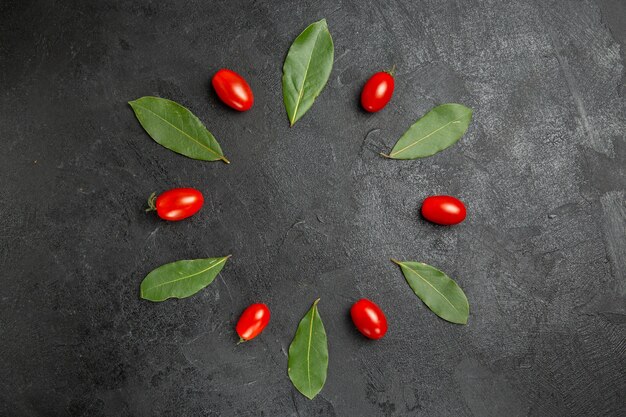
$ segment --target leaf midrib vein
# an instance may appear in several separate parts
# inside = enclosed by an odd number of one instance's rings
[[[226,261],[226,258],[225,258],[213,264],[207,268],[196,273],[169,281],[161,283],[155,286],[147,288],[146,291],[148,290],[152,290],[159,287],[176,282],[186,279],[188,279],[205,272]]]
[[[308,380],[309,392],[313,391],[312,390],[310,372],[310,355],[312,344],[313,322],[314,324],[315,310],[316,306],[315,305],[312,309],[311,318],[311,322],[309,332],[308,344],[307,349],[307,376]]]
[[[431,287],[439,294],[440,294],[442,298],[448,302],[457,312],[462,313],[461,311],[452,304],[448,298],[429,282],[423,277],[415,270],[405,264],[403,265],[408,269],[413,272],[426,283]]]
[[[146,107],[139,104],[135,104],[139,107],[151,113],[163,121],[167,124],[171,126],[200,146],[206,149],[210,152],[217,156],[221,159],[224,157],[209,147],[203,144],[169,121],[150,109]]]
[[[457,119],[447,123],[444,125],[425,136],[421,138],[413,143],[395,152],[391,152],[388,156],[392,157],[412,147],[431,136],[440,130],[443,129],[451,124],[455,123],[459,123],[462,119]]]

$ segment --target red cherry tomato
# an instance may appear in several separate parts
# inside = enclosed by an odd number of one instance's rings
[[[350,312],[353,322],[359,331],[365,336],[371,339],[379,339],[383,337],[387,331],[387,320],[383,312],[376,304],[369,300],[365,299],[361,299],[352,305]]]
[[[240,342],[251,340],[260,334],[268,324],[270,319],[270,310],[265,304],[259,303],[255,303],[246,308],[240,317],[236,327],[236,331],[240,338]]]
[[[235,72],[227,69],[221,69],[212,77],[212,84],[218,96],[223,103],[236,110],[241,111],[247,111],[252,107],[254,100],[252,91],[245,79]]]
[[[462,201],[452,196],[440,195],[427,197],[424,201],[421,210],[421,212],[424,218],[431,222],[442,225],[452,225],[460,223],[466,218],[466,208]]]
[[[192,188],[175,188],[162,193],[156,198],[154,193],[150,198],[148,203],[150,207],[147,211],[156,210],[159,217],[165,220],[174,221],[178,221],[191,216],[198,212],[201,208],[204,201],[203,196],[200,191]]]
[[[384,108],[390,100],[393,94],[394,88],[394,78],[392,74],[388,72],[378,72],[373,75],[366,83],[363,88],[361,95],[361,103],[363,108],[368,112],[377,112]]]

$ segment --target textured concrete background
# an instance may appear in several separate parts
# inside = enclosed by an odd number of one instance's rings
[[[619,0],[487,1],[297,2],[201,1],[5,1],[0,2],[0,239],[0,416],[626,416],[626,161],[623,51],[626,37],[626,4]],[[289,45],[306,25],[325,16],[335,41],[335,65],[328,84],[311,111],[291,129],[282,104],[281,67]],[[144,133],[126,102],[144,95],[166,96],[191,108],[217,137],[233,164],[195,162],[158,146]],[[409,125],[437,103],[461,102],[475,109],[473,126],[457,145],[433,157],[416,161],[389,161],[380,157]],[[327,386],[310,402],[294,390],[288,378],[286,352],[299,320],[317,296],[329,339],[330,361]],[[138,289],[143,276],[158,265],[180,259],[230,254],[235,255],[215,282],[194,297],[157,304],[139,300]],[[471,315],[467,327],[441,321],[414,296],[390,257],[423,261],[443,269],[461,285],[470,300]],[[208,202],[198,215],[182,223],[166,223],[142,211],[150,192],[191,185],[203,191]],[[243,73],[255,91],[253,110],[241,115],[223,106],[209,88],[209,78],[221,66]],[[397,64],[397,92],[386,110],[370,116],[357,108],[358,93],[369,74]],[[468,220],[455,228],[436,227],[418,218],[419,202],[432,193],[449,193],[466,201]],[[351,303],[363,296],[376,300],[390,318],[388,337],[372,344],[354,330],[347,313]],[[274,320],[258,340],[237,347],[234,325],[243,308],[254,300],[269,303]]]

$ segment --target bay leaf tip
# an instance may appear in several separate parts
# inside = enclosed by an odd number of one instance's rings
[[[306,393],[304,393],[302,394],[310,400],[312,400],[316,397],[317,393],[311,393],[313,394]]]

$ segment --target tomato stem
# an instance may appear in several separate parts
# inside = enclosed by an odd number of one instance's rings
[[[149,206],[145,211],[147,212],[156,210],[156,198],[157,200],[156,192],[153,192],[150,196],[148,200],[148,206]]]
[[[392,70],[387,71],[387,73],[393,77],[395,77],[396,65],[397,64],[394,64],[391,69]]]

